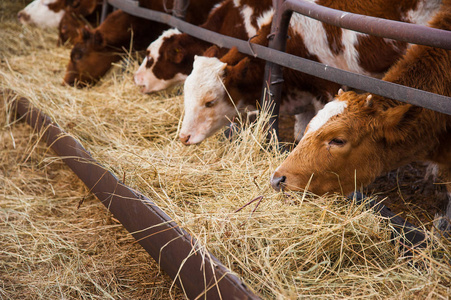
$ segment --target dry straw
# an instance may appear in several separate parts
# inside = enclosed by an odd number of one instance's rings
[[[287,196],[273,191],[268,184],[270,174],[286,155],[278,152],[276,143],[265,143],[264,126],[267,114],[261,113],[257,122],[248,126],[229,140],[220,133],[197,146],[185,147],[177,139],[183,108],[181,90],[177,89],[153,95],[142,95],[133,83],[132,75],[140,62],[131,56],[117,65],[98,85],[85,89],[77,89],[61,85],[70,49],[56,46],[56,32],[25,28],[17,24],[14,16],[19,8],[12,0],[2,3],[0,89],[8,88],[27,98],[85,146],[96,159],[132,187],[142,192],[154,201],[181,226],[263,298],[271,299],[318,298],[416,298],[447,299],[451,293],[450,243],[431,236],[434,242],[407,260],[398,250],[397,238],[393,243],[390,225],[361,205],[352,204],[340,196],[320,197],[300,193]],[[144,298],[182,298],[182,291],[173,286],[170,279],[159,274],[158,268],[132,239],[46,146],[38,140],[39,134],[12,119],[9,106],[5,104],[1,111],[1,123],[0,223],[2,230],[0,241],[0,298],[65,298],[69,299]]]

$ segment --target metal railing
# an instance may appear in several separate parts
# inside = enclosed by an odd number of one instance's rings
[[[240,52],[268,61],[266,68],[264,87],[269,87],[262,96],[262,101],[273,99],[275,103],[274,107],[272,125],[277,132],[278,117],[283,77],[281,67],[288,67],[324,79],[386,97],[424,107],[442,113],[451,114],[451,98],[436,94],[380,80],[375,78],[346,71],[293,55],[284,52],[288,27],[292,13],[296,12],[329,24],[377,36],[451,50],[451,31],[444,30],[413,24],[344,12],[301,0],[273,0],[273,4],[276,9],[272,25],[272,32],[274,37],[270,39],[268,48],[263,46],[227,36],[190,24],[177,17],[161,12],[150,10],[136,5],[136,1],[126,0],[105,0],[105,6],[109,4],[132,15],[167,24],[195,37],[226,48],[237,47]],[[174,7],[186,8],[188,0],[174,0]]]

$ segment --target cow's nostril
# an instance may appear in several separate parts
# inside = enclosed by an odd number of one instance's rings
[[[180,140],[183,144],[188,145],[189,145],[189,143],[190,135],[186,135],[185,137],[185,135],[181,135],[180,138]]]
[[[278,177],[273,176],[271,179],[271,186],[272,186],[274,190],[279,191],[283,188],[283,185],[286,180],[286,176],[282,176]]]

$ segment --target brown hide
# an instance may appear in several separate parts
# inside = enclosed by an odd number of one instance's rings
[[[82,0],[80,1],[74,1],[69,5],[66,6],[64,15],[60,22],[59,27],[59,38],[58,43],[59,45],[64,44],[68,42],[74,42],[80,33],[83,27],[95,28],[99,25],[102,6],[102,0]]]
[[[366,72],[378,77],[389,69],[406,51],[407,44],[403,42],[392,41],[367,35],[358,37],[356,48],[359,54],[359,66]],[[319,0],[315,3],[324,6],[353,13],[400,21],[405,21],[405,12],[416,8],[420,0],[388,0],[365,1],[357,0],[336,1],[328,0]],[[315,95],[321,102],[325,103],[330,100],[340,87],[338,84],[299,72],[285,67],[284,72],[284,83],[282,99],[286,99],[295,86],[299,90]],[[302,36],[290,27],[288,33],[289,38],[286,47],[286,52],[300,57],[319,62],[318,56],[308,51]],[[323,23],[330,51],[336,55],[341,54],[344,50],[342,42],[343,29]],[[249,105],[254,104],[256,99],[248,96],[256,94],[261,90],[261,84],[264,74],[255,72],[256,77],[248,87],[240,93],[236,99],[243,99],[243,102]],[[268,42],[267,37],[270,33],[270,24],[261,28],[257,35],[250,42],[266,46]],[[225,85],[228,90],[238,89],[238,87]],[[255,67],[260,60],[252,58]],[[261,60],[259,64],[265,64]]]
[[[330,118],[324,125],[315,131],[307,133],[295,149],[274,173],[271,182],[275,189],[283,188],[296,190],[306,188],[316,194],[321,195],[328,192],[349,193],[372,182],[375,178],[385,172],[414,161],[428,161],[438,165],[443,179],[447,184],[448,191],[451,192],[451,116],[379,96],[366,94],[359,95],[353,92],[347,92],[340,95],[336,103],[347,103],[347,108],[342,113]],[[383,78],[387,81],[451,97],[451,51],[418,45],[413,45],[399,62],[394,65]],[[446,0],[439,14],[431,21],[430,27],[451,30],[451,1]]]
[[[77,37],[71,55],[71,59],[68,65],[64,79],[65,84],[81,86],[94,83],[110,69],[112,63],[120,60],[122,54],[129,49],[132,43],[134,50],[144,50],[150,42],[157,38],[168,26],[159,23],[135,17],[127,14],[120,10],[117,10],[109,15],[101,25],[94,30],[90,30],[89,36],[101,35],[104,42],[101,46],[90,39],[83,38],[83,32]],[[207,15],[211,8],[218,0],[202,0],[200,1],[194,1],[189,5],[186,16],[186,21],[196,24],[202,22],[202,17]],[[164,11],[163,1],[141,0],[139,2],[140,6],[159,11]],[[169,10],[171,7],[171,0],[167,3]],[[72,58],[78,58],[76,61]],[[133,43],[131,40],[133,36]]]

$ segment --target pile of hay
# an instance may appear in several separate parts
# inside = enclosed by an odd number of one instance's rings
[[[277,152],[275,143],[268,145],[265,141],[262,126],[265,116],[229,141],[219,134],[197,146],[185,147],[177,139],[183,107],[179,89],[155,95],[142,95],[133,83],[132,74],[140,62],[131,57],[119,64],[97,85],[88,89],[76,89],[61,85],[70,49],[56,46],[56,32],[25,28],[16,23],[15,14],[20,7],[12,1],[5,1],[0,28],[0,88],[13,90],[27,98],[85,146],[97,160],[133,188],[139,190],[150,198],[238,276],[256,293],[265,299],[284,298],[447,298],[451,292],[450,243],[431,236],[434,241],[427,249],[414,252],[413,258],[405,259],[391,239],[391,230],[388,223],[361,206],[354,205],[337,196],[320,198],[305,194],[293,194],[288,197],[273,191],[268,184],[269,176],[287,154]],[[182,298],[183,294],[169,278],[160,274],[157,266],[81,183],[39,139],[39,135],[23,124],[13,121],[7,104],[0,112],[2,171],[0,175],[0,217],[2,234],[0,238],[0,295],[9,298]],[[234,212],[257,196],[264,196],[257,208],[256,203]],[[83,203],[77,211],[77,205],[83,199]]]

